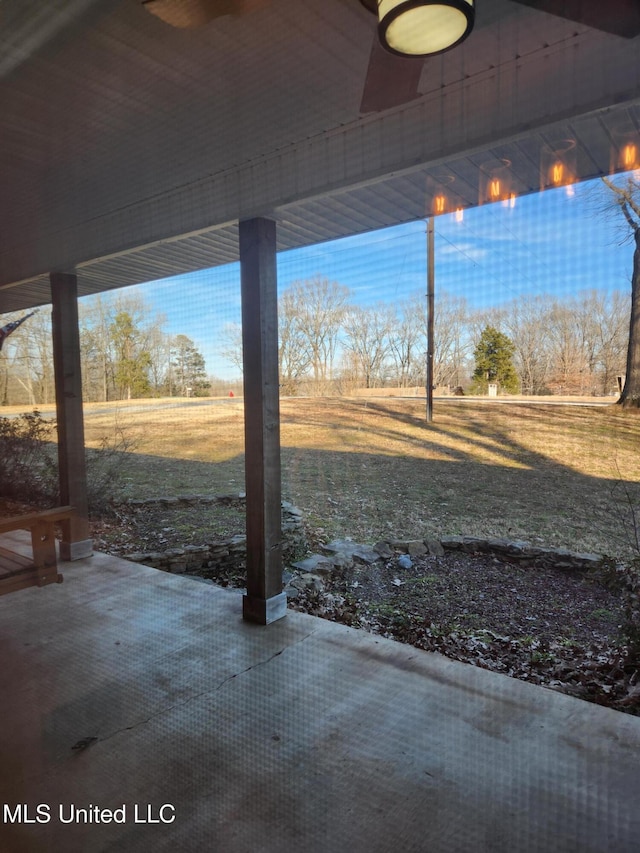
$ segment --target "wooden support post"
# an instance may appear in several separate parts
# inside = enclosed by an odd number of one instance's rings
[[[61,559],[73,560],[91,556],[94,544],[89,534],[87,486],[84,433],[77,296],[77,279],[75,275],[64,273],[50,273],[52,307],[52,326],[57,418],[60,500],[62,504],[75,506],[76,512],[69,520],[62,523],[63,539],[60,545]]]
[[[244,383],[246,514],[247,551],[247,592],[243,600],[243,619],[266,625],[286,615],[286,596],[282,589],[280,429],[278,351],[276,248],[276,231],[274,221],[257,218],[239,223],[239,236],[241,271]]]
[[[429,217],[427,224],[427,353],[426,376],[426,420],[430,423],[433,419],[434,362],[434,293],[435,271],[435,250],[434,217]]]

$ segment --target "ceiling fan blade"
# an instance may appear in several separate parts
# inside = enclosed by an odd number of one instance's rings
[[[633,38],[640,34],[640,4],[635,0],[511,0],[523,5],[561,17],[603,31],[627,38]]]
[[[216,18],[228,15],[242,15],[267,4],[271,0],[141,0],[143,7],[166,23],[177,28],[196,28],[204,26]]]
[[[361,114],[376,112],[402,105],[419,97],[418,87],[424,63],[422,58],[406,58],[391,54],[383,48],[376,34],[373,41],[360,109]]]

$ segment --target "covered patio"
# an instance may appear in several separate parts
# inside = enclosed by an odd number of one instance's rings
[[[247,593],[243,600],[244,618],[266,625],[286,615],[286,600],[282,590],[277,283],[277,252],[491,202],[515,205],[518,196],[640,166],[640,16],[626,0],[616,0],[598,13],[588,4],[567,4],[558,17],[546,0],[481,0],[471,37],[453,50],[423,59],[396,57],[379,48],[370,2],[330,0],[320,10],[292,0],[218,3],[213,0],[12,0],[4,11],[0,87],[6,132],[0,140],[0,226],[0,313],[51,304],[59,454],[60,503],[75,509],[63,532],[62,555],[76,560],[90,554],[77,298],[239,260],[241,265],[247,514]]]
[[[65,583],[43,590],[32,589],[0,599],[3,703],[1,801],[11,807],[0,828],[3,849],[17,853],[107,851],[318,851],[441,851],[627,853],[637,850],[640,732],[638,719],[321,619],[293,612],[266,630],[240,619],[240,594],[98,554],[64,567]]]
[[[359,1],[244,3],[193,28],[173,27],[135,0],[14,0],[3,5],[0,62],[3,133],[0,138],[0,313],[52,304],[61,503],[75,507],[61,544],[64,584],[16,592],[0,599],[3,700],[1,842],[8,851],[204,850],[629,851],[638,849],[639,720],[301,614],[288,613],[282,588],[276,252],[493,201],[514,204],[519,195],[640,166],[640,57],[637,21],[619,32],[610,26],[629,4],[609,2],[609,20],[549,15],[543,2],[478,0],[474,35],[451,52],[414,64],[409,88],[401,87],[398,66],[383,66],[381,92],[376,91],[375,20]],[[239,260],[241,265],[247,491],[247,588],[245,597],[98,554],[93,555],[88,525],[77,298]],[[126,821],[64,823],[58,806],[87,810],[126,808]],[[5,538],[17,551],[26,546],[20,534]]]

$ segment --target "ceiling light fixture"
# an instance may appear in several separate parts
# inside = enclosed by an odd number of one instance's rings
[[[567,194],[572,195],[571,187],[577,180],[577,148],[575,139],[559,139],[542,146],[540,157],[540,191],[550,188],[563,186],[567,187]]]
[[[440,53],[456,46],[468,36],[473,28],[475,16],[475,0],[361,0],[362,4],[371,12],[378,15],[379,22],[378,31],[381,44],[392,53],[403,56],[423,57]]]
[[[612,146],[610,168],[610,173],[634,171],[640,168],[640,133],[632,121],[628,120],[621,125],[615,127],[612,132]]]
[[[449,196],[448,189],[454,180],[453,176],[445,175],[436,175],[438,176],[427,175],[426,182],[427,198],[431,200],[427,207],[427,216],[431,215],[435,216],[448,212],[449,206]]]
[[[514,207],[516,202],[516,195],[510,160],[506,158],[494,158],[479,166],[479,204],[490,203],[501,201],[506,207]]]

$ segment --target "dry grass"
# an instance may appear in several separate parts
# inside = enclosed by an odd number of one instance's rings
[[[629,502],[640,508],[640,417],[612,407],[587,407],[449,400],[436,400],[432,425],[424,421],[424,401],[408,399],[318,398],[282,400],[283,496],[299,504],[317,537],[347,536],[370,542],[389,535],[432,536],[458,533],[517,537],[575,549],[629,556],[636,546]],[[135,442],[136,452],[128,455],[126,466],[132,496],[243,491],[243,409],[241,399],[213,401],[147,401],[143,403],[91,406],[86,418],[87,440],[93,444],[120,431]]]

